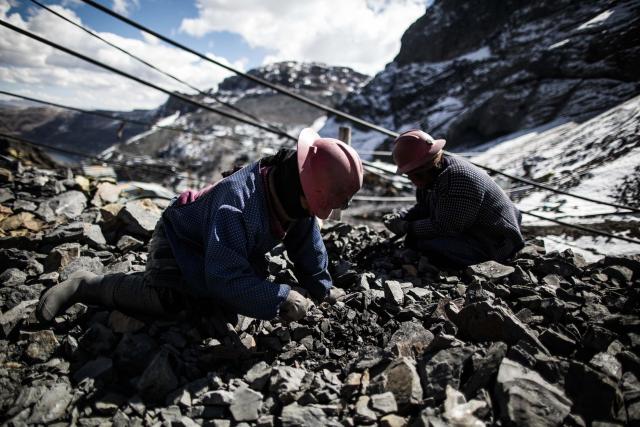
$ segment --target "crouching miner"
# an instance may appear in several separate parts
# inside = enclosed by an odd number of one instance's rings
[[[435,262],[445,266],[462,267],[490,260],[503,261],[509,258],[522,248],[524,244],[520,228],[521,214],[501,188],[486,173],[462,158],[443,155],[444,140],[435,140],[422,130],[411,130],[401,134],[393,143],[393,158],[399,174],[405,174],[417,188],[415,205],[408,210],[386,215],[383,219],[387,228],[396,235],[404,236],[407,247],[423,252]]]
[[[327,270],[328,258],[316,218],[326,219],[333,208],[345,209],[353,195],[361,188],[363,176],[362,164],[356,152],[349,146],[335,139],[322,138],[310,128],[301,131],[296,150],[283,149],[276,154],[249,165],[201,191],[184,191],[162,214],[150,242],[146,272],[100,276],[87,272],[78,272],[67,280],[51,288],[42,295],[37,308],[37,316],[45,323],[74,303],[97,304],[133,315],[138,314],[165,316],[204,302],[212,316],[225,312],[261,319],[271,319],[279,316],[286,320],[297,320],[305,316],[311,302],[302,293],[307,293],[316,301],[333,301],[341,295],[342,290],[332,287],[332,280]],[[275,247],[281,240],[293,264],[296,277],[304,292],[266,280],[265,254]]]

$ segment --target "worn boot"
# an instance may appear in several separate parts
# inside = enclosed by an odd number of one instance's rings
[[[96,303],[93,301],[85,301],[83,289],[87,287],[99,287],[103,277],[87,271],[78,271],[71,274],[67,280],[47,290],[41,297],[36,309],[36,314],[39,320],[44,323],[48,323],[58,314],[77,302]]]
[[[99,305],[109,309],[115,309],[131,315],[141,314],[159,316],[166,314],[162,301],[161,295],[162,289],[145,286],[143,273],[124,274],[120,273],[103,276],[99,276],[85,271],[80,271],[73,274],[65,281],[51,288],[43,294],[37,307],[36,314],[40,321],[44,323],[50,322],[54,317],[75,303],[81,302],[86,304]]]

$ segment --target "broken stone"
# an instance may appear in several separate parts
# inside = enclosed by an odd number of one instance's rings
[[[608,276],[617,280],[622,284],[626,284],[631,282],[634,274],[633,270],[629,268],[622,266],[618,265],[614,265],[608,267],[603,270],[603,273],[607,274]]]
[[[405,357],[401,357],[390,364],[385,370],[382,375],[381,380],[384,391],[393,393],[400,409],[404,409],[408,406],[418,404],[422,400],[423,392],[419,376],[416,369],[414,360]]]
[[[283,427],[296,427],[300,426],[317,427],[322,427],[327,426],[336,427],[340,425],[339,423],[333,422],[327,418],[323,410],[312,406],[301,406],[295,402],[286,406],[282,409],[281,420]]]
[[[68,265],[74,260],[80,257],[80,244],[76,243],[64,243],[58,246],[57,246],[50,251],[45,262],[45,270],[50,272],[65,268]]]
[[[501,420],[509,425],[560,425],[569,413],[573,403],[565,395],[563,391],[555,386],[548,383],[536,372],[528,369],[505,357],[501,363],[496,381],[495,391],[499,409],[499,416]]]
[[[84,194],[81,192],[73,190],[61,194],[41,203],[36,213],[50,223],[58,217],[62,217],[68,219],[74,219],[80,216],[86,207],[87,200]]]
[[[271,376],[272,369],[266,362],[262,361],[256,363],[252,368],[248,370],[244,377],[244,381],[253,389],[258,391],[263,390],[269,380],[270,374]]]
[[[73,260],[65,267],[60,272],[60,276],[59,280],[64,281],[68,279],[70,275],[77,271],[88,271],[99,275],[103,273],[104,267],[102,263],[99,258],[94,258],[86,256],[82,256]]]
[[[555,331],[552,329],[546,329],[540,336],[540,341],[550,350],[552,354],[566,356],[570,355],[576,347],[576,342],[570,338],[565,335]]]
[[[464,386],[464,393],[468,396],[473,396],[482,388],[487,388],[497,374],[500,365],[507,352],[507,345],[502,342],[495,342],[486,350],[486,354],[482,357],[476,359],[475,357],[472,358],[473,368],[473,373]]]
[[[422,387],[424,395],[434,399],[437,403],[445,399],[446,386],[451,385],[457,389],[460,384],[460,378],[464,364],[471,355],[473,351],[468,348],[455,347],[441,350],[435,354],[426,356],[419,365],[419,371],[422,382]]]
[[[398,356],[421,356],[430,345],[434,339],[434,335],[420,324],[415,322],[402,322],[395,333],[390,337],[387,349],[394,352]]]
[[[9,268],[4,271],[0,276],[0,283],[4,286],[14,286],[22,284],[28,279],[28,275],[19,269],[15,268]]]
[[[178,380],[171,365],[171,355],[168,350],[162,348],[151,361],[138,380],[136,385],[137,389],[141,396],[153,401],[163,401],[166,395],[172,390],[176,388],[178,384]]]
[[[479,276],[485,279],[491,280],[492,279],[499,279],[510,275],[515,271],[515,267],[505,266],[494,261],[488,261],[483,263],[474,265],[468,267],[466,271],[467,275],[472,276]]]
[[[373,422],[377,419],[376,413],[369,409],[368,404],[369,406],[370,397],[365,395],[360,396],[356,402],[355,408],[356,420],[364,424],[369,424]]]
[[[128,235],[124,235],[117,241],[116,245],[119,250],[124,253],[131,251],[137,250],[143,246],[143,242]]]
[[[286,366],[280,366],[273,368],[270,378],[271,385],[269,390],[276,395],[283,404],[288,404],[295,400],[295,395],[299,392],[302,381],[306,374],[306,371],[302,369]]]
[[[385,416],[380,419],[380,427],[406,427],[408,421],[403,417],[394,414],[390,414]]]
[[[444,417],[452,425],[460,427],[479,427],[485,425],[473,414],[477,411],[487,406],[486,402],[475,400],[471,400],[467,402],[463,394],[459,392],[449,385],[446,385],[446,399],[444,405]]]
[[[202,403],[206,405],[223,406],[229,406],[234,400],[234,393],[229,391],[223,390],[214,390],[216,391],[209,392],[202,396]]]
[[[37,298],[32,300],[27,300],[23,301],[4,313],[0,314],[0,328],[3,338],[8,338],[18,324],[22,321],[30,316],[38,302]]]
[[[27,212],[22,212],[8,217],[0,221],[0,230],[7,232],[15,230],[26,229],[35,232],[41,231],[43,227],[43,222],[36,218],[33,213]]]
[[[377,412],[383,415],[395,412],[398,410],[394,394],[390,392],[380,394],[375,394],[371,396],[371,407]]]
[[[624,421],[621,411],[623,411],[623,397],[617,383],[611,379],[605,374],[597,371],[577,361],[571,361],[569,369],[565,379],[567,393],[573,400],[575,410],[584,417],[587,421],[596,420],[601,420]]]
[[[618,382],[621,380],[623,372],[622,366],[615,356],[609,353],[604,352],[596,354],[591,360],[590,364],[606,374],[610,377],[616,382]]]
[[[503,341],[509,344],[514,344],[521,339],[531,343],[548,355],[548,351],[531,330],[516,317],[508,308],[501,306],[493,305],[486,301],[471,304],[464,307],[453,320],[462,333],[477,341]]]
[[[385,298],[388,303],[395,306],[402,306],[404,302],[404,293],[401,286],[400,282],[388,280],[384,284],[383,286]]]
[[[151,236],[161,215],[160,209],[150,199],[143,199],[141,200],[136,200],[126,203],[123,209],[118,213],[118,217],[126,226],[126,230],[135,235],[143,236],[147,238]]]
[[[52,330],[45,330],[30,334],[28,340],[29,344],[25,351],[26,356],[35,361],[45,362],[45,361],[49,360],[52,355],[59,347],[59,343]]]
[[[39,424],[47,424],[63,418],[68,407],[72,400],[72,396],[70,388],[66,383],[58,383],[49,388],[35,404],[31,414],[27,421],[28,423]]]
[[[237,422],[244,421],[255,421],[258,417],[258,412],[262,403],[262,394],[247,387],[240,387],[233,393],[233,401],[229,408],[233,417]]]

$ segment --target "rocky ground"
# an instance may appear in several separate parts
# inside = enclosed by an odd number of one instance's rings
[[[129,317],[123,313],[77,304],[48,327],[37,323],[33,311],[40,293],[82,267],[98,273],[143,271],[148,239],[166,200],[133,198],[112,182],[60,171],[37,169],[4,157],[0,166],[0,422],[9,425],[41,424],[114,425],[312,426],[343,425],[417,426],[546,425],[640,425],[640,258],[608,258],[591,265],[571,252],[549,253],[533,239],[508,266],[489,262],[460,271],[440,270],[425,258],[367,227],[340,223],[326,224],[323,231],[335,284],[347,290],[346,298],[334,306],[318,305],[300,322],[260,322],[247,319],[234,328],[197,313],[184,313],[168,321]],[[287,257],[276,249],[268,258],[272,279],[295,283]]]

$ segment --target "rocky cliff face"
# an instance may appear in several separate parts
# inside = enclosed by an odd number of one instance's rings
[[[631,0],[578,2],[569,0],[529,2],[483,0],[460,2],[452,0],[438,1],[406,31],[402,39],[402,47],[396,58],[361,90],[350,95],[340,107],[349,112],[393,129],[420,127],[435,135],[447,137],[450,148],[475,145],[509,133],[555,121],[583,120],[594,116],[640,93],[640,3]]]
[[[157,115],[165,117],[161,124],[193,130],[194,134],[182,134],[161,129],[154,129],[139,135],[109,150],[109,158],[123,161],[132,156],[141,156],[148,162],[165,162],[170,161],[180,168],[188,170],[205,182],[218,178],[220,172],[229,168],[236,161],[247,162],[273,151],[283,144],[284,140],[277,136],[203,110],[193,108],[172,98],[160,108]],[[230,77],[221,83],[218,91],[210,96],[199,96],[198,100],[224,110],[228,108],[219,104],[214,97],[224,101],[292,135],[296,135],[303,128],[311,125],[323,116],[322,112],[239,77]],[[343,101],[346,96],[363,85],[368,77],[345,67],[333,67],[312,63],[281,62],[250,70],[250,74],[288,88],[325,104],[334,106]],[[201,185],[196,181],[185,185]]]

